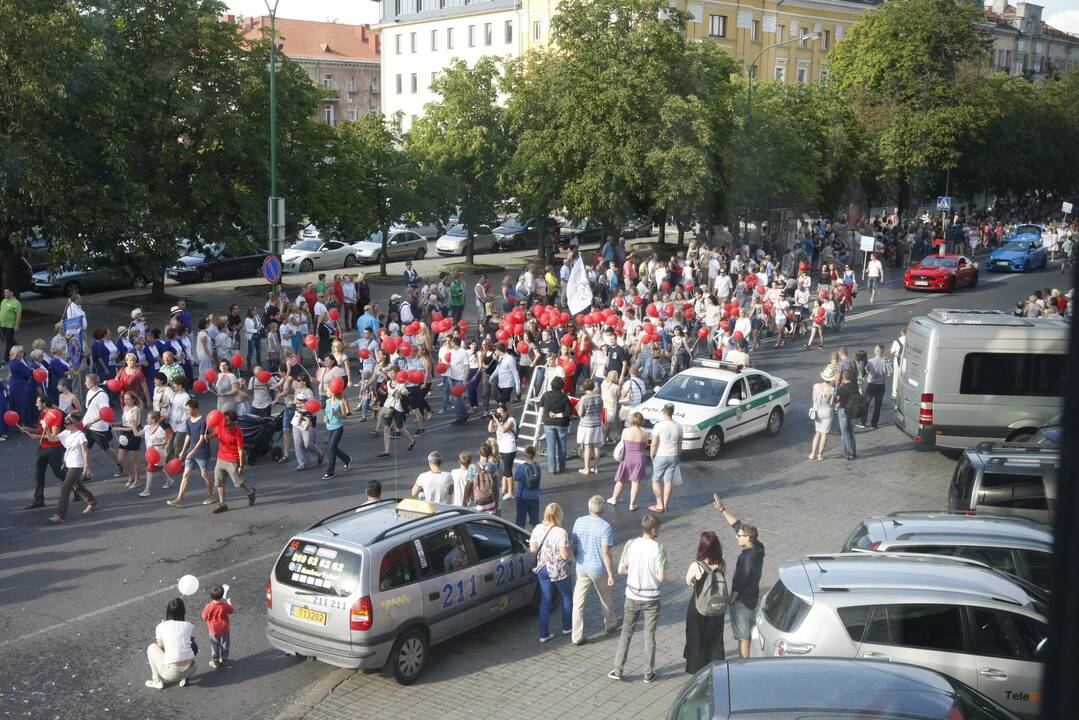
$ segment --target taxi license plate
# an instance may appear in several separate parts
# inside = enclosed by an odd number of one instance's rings
[[[296,619],[318,625],[325,626],[327,622],[328,614],[323,611],[312,610],[306,607],[294,606],[290,606],[289,611],[290,616]]]
[[[920,280],[915,282],[915,285],[920,286],[926,286],[928,285],[928,281]]]

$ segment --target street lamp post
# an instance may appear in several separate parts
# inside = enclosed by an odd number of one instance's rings
[[[277,7],[279,0],[264,0],[269,14],[271,27],[271,49],[269,73],[270,115],[270,195],[268,203],[268,251],[273,254],[280,254],[280,229],[284,223],[284,203],[277,197],[277,148],[276,125],[276,71],[278,43],[275,24]]]

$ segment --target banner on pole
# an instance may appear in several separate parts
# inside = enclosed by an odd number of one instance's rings
[[[566,292],[566,298],[569,311],[575,315],[584,311],[592,305],[593,295],[588,279],[587,273],[579,253],[567,281]]]

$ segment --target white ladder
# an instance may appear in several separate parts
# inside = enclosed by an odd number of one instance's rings
[[[537,453],[541,453],[544,446],[540,445],[539,440],[543,428],[541,420],[541,411],[535,397],[536,392],[537,368],[533,368],[525,396],[518,426],[518,433],[517,446],[522,450],[530,444],[537,447]],[[518,452],[515,463],[524,463],[523,452]]]

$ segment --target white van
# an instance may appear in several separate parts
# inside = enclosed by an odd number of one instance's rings
[[[1060,319],[1022,318],[992,310],[940,310],[911,319],[897,377],[895,424],[915,442],[925,446],[966,448],[984,441],[1024,441],[1062,412],[1069,325]]]

